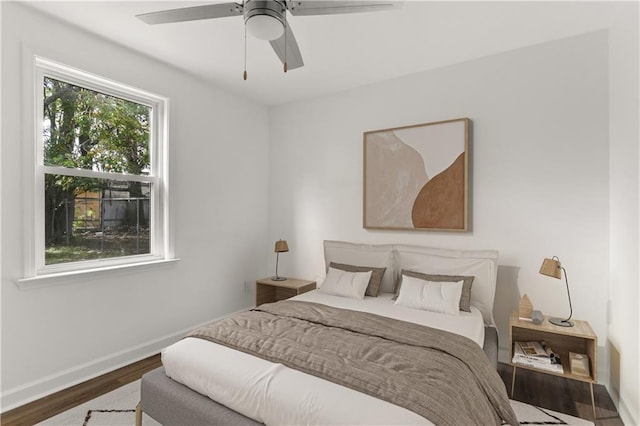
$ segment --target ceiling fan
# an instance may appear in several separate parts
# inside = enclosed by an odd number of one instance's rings
[[[287,19],[287,10],[292,16],[305,15],[322,15],[367,12],[392,9],[400,5],[399,1],[387,1],[377,0],[361,1],[345,0],[341,1],[325,0],[245,0],[241,3],[222,3],[146,13],[137,15],[139,19],[148,24],[159,24],[226,17],[242,15],[244,19],[246,32],[255,37],[262,40],[268,40],[284,66],[284,70],[300,68],[304,65],[301,53]],[[243,77],[246,81],[246,69]]]

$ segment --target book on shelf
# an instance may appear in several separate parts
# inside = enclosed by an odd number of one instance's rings
[[[515,341],[516,347],[520,353],[527,356],[543,358],[549,358],[541,343],[536,341]]]
[[[560,364],[560,358],[545,341],[532,341],[524,342],[518,341],[514,343],[514,355],[523,358],[529,358],[533,361],[548,364]]]
[[[549,364],[533,361],[528,358],[521,358],[516,355],[512,359],[512,363],[516,365],[522,365],[542,370],[553,372],[560,374],[564,374],[564,369],[562,364]]]
[[[564,371],[558,355],[554,353],[552,349],[544,341],[540,342],[515,342],[512,361],[513,363],[551,371],[562,374]]]

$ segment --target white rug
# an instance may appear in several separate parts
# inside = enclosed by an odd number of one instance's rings
[[[37,425],[58,426],[133,426],[135,422],[135,407],[139,401],[139,395],[140,381],[136,381],[44,421]],[[520,402],[511,400],[511,404],[522,425],[574,425],[579,426],[594,425],[591,421],[544,409]],[[160,426],[160,424],[144,413],[143,418],[143,426]]]
[[[48,419],[37,425],[60,426],[131,426],[135,425],[135,407],[139,401],[140,389],[140,381],[138,380],[87,402]],[[143,413],[143,426],[161,426],[158,422]]]
[[[593,422],[580,418],[567,415],[514,400],[510,400],[512,408],[513,408],[521,425],[581,425],[579,426],[593,425]]]

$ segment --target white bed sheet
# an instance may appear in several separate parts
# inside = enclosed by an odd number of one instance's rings
[[[268,425],[325,425],[348,424],[352,425],[431,424],[428,420],[407,409],[302,372],[198,338],[186,338],[166,348],[162,353],[162,361],[168,377],[248,417]],[[382,294],[377,298],[370,297],[360,300],[328,295],[313,291],[293,298],[299,300],[316,302],[342,308],[375,313],[389,317],[431,326],[464,335],[477,342],[481,347],[484,337],[484,327],[481,313],[473,307],[471,313],[461,312],[458,317],[410,309],[394,305],[390,294]]]

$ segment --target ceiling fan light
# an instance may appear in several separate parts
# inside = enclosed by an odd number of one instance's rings
[[[246,20],[246,28],[248,33],[254,37],[263,40],[275,40],[282,36],[284,29],[282,22],[274,17],[267,15],[255,15]]]

